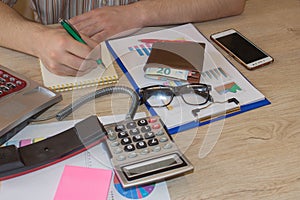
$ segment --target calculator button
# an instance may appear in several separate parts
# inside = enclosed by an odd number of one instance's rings
[[[14,83],[9,82],[7,83],[6,84],[7,87],[12,89],[17,87],[16,86]]]
[[[125,131],[121,132],[118,133],[118,138],[125,138],[129,136],[127,132]]]
[[[121,140],[121,144],[124,145],[132,143],[131,139],[129,138],[124,138]]]
[[[156,132],[156,136],[160,136],[164,134],[164,131],[162,130],[158,130],[160,131]]]
[[[138,125],[140,126],[144,126],[148,124],[147,120],[146,119],[142,119],[138,121]]]
[[[117,139],[117,135],[114,131],[110,130],[107,130],[107,135],[108,139],[112,141]]]
[[[153,148],[154,153],[155,152],[159,152],[161,149],[161,147],[159,146],[157,146]]]
[[[118,161],[123,161],[127,158],[123,155],[119,155],[117,158]]]
[[[144,137],[146,138],[144,139],[150,139],[155,137],[155,134],[152,132],[147,132],[149,133],[145,133]]]
[[[128,124],[127,122],[127,126],[126,124],[127,129],[131,129],[136,128],[136,123],[134,122],[129,122]]]
[[[151,131],[151,127],[147,125],[148,126],[143,126],[141,129],[141,130],[143,133]]]
[[[162,147],[165,149],[169,149],[173,147],[174,146],[170,143],[166,144]]]
[[[157,119],[155,118],[151,118],[147,121],[149,121],[149,123],[153,123],[157,122]]]
[[[111,146],[114,147],[119,146],[121,144],[117,141],[113,142],[112,141]]]
[[[159,141],[160,142],[167,142],[168,140],[168,138],[164,136],[160,138]]]
[[[124,147],[124,149],[126,152],[134,151],[135,149],[135,147],[131,144],[127,145]]]
[[[125,126],[123,125],[118,125],[115,127],[115,131],[120,132],[124,131],[125,130]]]
[[[137,149],[140,149],[148,147],[147,146],[146,142],[142,141],[138,142],[136,145]]]
[[[15,82],[16,79],[13,77],[11,77],[9,78],[10,82]]]
[[[148,142],[149,147],[150,146],[154,146],[159,144],[158,140],[156,138],[152,138],[154,139],[150,139]]]
[[[128,158],[132,158],[137,157],[138,154],[134,152],[130,152],[132,153],[129,153]]]
[[[155,129],[160,129],[161,127],[161,125],[159,124],[156,124],[152,125],[152,128]]]
[[[143,149],[141,152],[142,155],[146,155],[147,154],[151,152],[147,149]]]
[[[6,86],[2,85],[0,86],[0,90],[4,92],[8,92],[9,90],[10,89]]]
[[[136,135],[132,137],[133,141],[136,142],[144,140],[142,139],[144,138],[140,135]]]
[[[129,131],[130,135],[136,135],[140,134],[140,133],[139,129],[135,128],[133,129],[132,129]]]
[[[6,79],[10,77],[9,76],[8,74],[3,74],[2,77]]]
[[[6,81],[4,78],[0,77],[0,83],[5,83]]]
[[[119,154],[123,152],[124,151],[120,148],[116,148],[113,150],[114,154]]]

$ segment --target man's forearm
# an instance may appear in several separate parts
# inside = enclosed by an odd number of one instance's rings
[[[169,24],[173,24],[191,22],[198,22],[210,20],[240,14],[244,10],[245,0],[181,0],[142,0],[136,3],[137,8],[140,9],[143,23],[143,26],[148,26]]]
[[[0,46],[6,47],[32,55],[36,55],[36,50],[35,46],[32,41],[39,39],[36,33],[44,28],[39,24],[29,21],[24,18],[14,10],[8,6],[1,2],[0,3],[0,29],[4,31],[0,31]]]

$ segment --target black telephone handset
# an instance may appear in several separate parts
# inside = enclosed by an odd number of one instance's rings
[[[14,145],[11,145],[0,148],[0,180],[5,180],[31,172],[56,163],[75,155],[99,143],[105,136],[105,130],[102,124],[98,120],[97,116],[92,116],[78,123],[73,127],[58,134],[36,143],[18,148]]]
[[[132,120],[139,105],[139,98],[136,92],[130,88],[122,86],[112,86],[106,88],[100,89],[80,98],[65,108],[56,115],[56,119],[61,120],[83,104],[95,98],[114,93],[124,93],[129,95],[132,101],[128,112],[124,120],[113,124],[103,125],[99,120],[97,116],[91,116],[79,122],[73,127],[53,136],[32,144],[18,148],[13,145],[5,146],[0,148],[0,180],[5,180],[31,172],[48,166],[71,157],[88,149],[101,142],[105,142],[106,150],[110,158],[116,174],[124,188],[160,181],[175,176],[189,172],[193,170],[193,166],[181,152],[169,134],[166,127],[158,116]],[[10,77],[19,78],[11,72],[4,71]],[[33,83],[27,81],[25,86],[20,91],[25,88]],[[3,98],[9,98],[9,94]],[[27,115],[26,119],[32,116]],[[22,95],[27,92],[21,92]],[[35,95],[35,91],[31,94]]]

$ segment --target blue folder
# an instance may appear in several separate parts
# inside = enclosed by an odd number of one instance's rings
[[[234,112],[229,113],[224,116],[224,115],[210,119],[211,120],[204,121],[202,122],[198,120],[196,121],[192,121],[188,123],[172,128],[168,129],[170,134],[174,134],[183,131],[193,128],[211,123],[215,121],[224,119],[225,118],[234,116],[239,114],[245,112],[264,106],[271,104],[269,100],[265,98],[265,99],[258,101],[257,102],[244,105],[241,105],[239,110]],[[106,41],[107,48],[108,48],[112,55],[115,60],[132,85],[135,90],[138,92],[139,88],[137,84],[123,63],[109,43],[109,41]],[[153,108],[149,107],[147,107],[152,116],[157,115],[157,114]],[[227,58],[228,62],[231,62],[228,60]],[[249,80],[245,79],[249,82]]]

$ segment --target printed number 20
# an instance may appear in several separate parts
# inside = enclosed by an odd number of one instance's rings
[[[170,68],[158,68],[157,73],[161,74],[170,75],[171,71]]]

